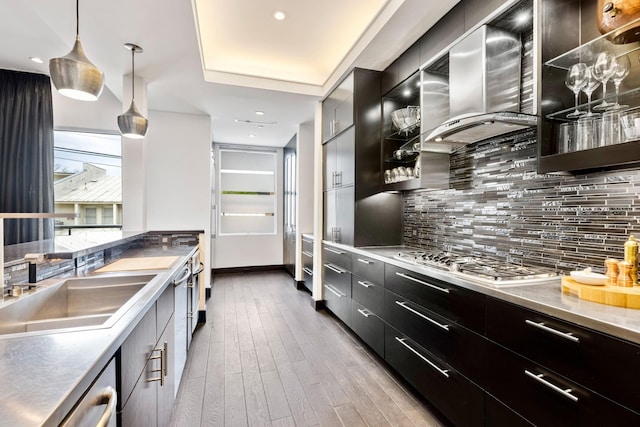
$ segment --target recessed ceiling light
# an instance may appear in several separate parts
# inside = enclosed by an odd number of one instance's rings
[[[251,138],[255,138],[255,134],[249,134],[250,139]]]
[[[273,13],[273,16],[276,20],[281,21],[285,20],[286,16],[285,12],[278,10]]]
[[[37,57],[29,57],[30,60],[35,63],[42,64],[45,62],[41,59]]]
[[[256,111],[255,114],[259,116],[262,116],[266,113],[263,111]]]

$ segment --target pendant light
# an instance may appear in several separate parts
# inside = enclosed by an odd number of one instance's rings
[[[58,58],[51,59],[49,63],[50,76],[53,83],[58,92],[63,95],[74,99],[86,101],[96,101],[102,92],[104,84],[104,73],[89,61],[84,52],[80,41],[79,32],[79,0],[76,0],[76,38],[75,43],[72,49],[66,56]]]
[[[135,53],[140,53],[144,51],[141,47],[131,43],[126,43],[123,47],[131,51],[132,59],[132,75],[131,79],[132,83],[132,97],[131,104],[128,110],[117,118],[119,128],[123,136],[137,139],[142,138],[146,135],[148,128],[148,120],[140,113],[135,104],[135,79],[134,57]]]

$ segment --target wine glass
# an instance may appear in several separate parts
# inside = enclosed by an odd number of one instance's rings
[[[606,87],[607,83],[613,76],[616,70],[616,58],[611,52],[601,52],[598,56],[593,66],[593,71],[595,78],[601,82],[603,87],[603,91],[602,102],[594,107],[594,110],[599,111],[605,110],[611,107],[611,104],[606,101]]]
[[[593,73],[593,66],[588,67],[588,75],[587,82],[582,91],[587,95],[588,101],[587,105],[588,109],[587,116],[590,117],[595,115],[591,109],[591,97],[593,92],[597,89],[600,84],[600,81],[596,79]]]
[[[583,63],[577,63],[570,67],[565,78],[565,85],[574,92],[575,106],[575,110],[567,115],[568,118],[572,118],[579,117],[585,113],[578,111],[578,96],[581,90],[586,86],[588,78],[588,67]]]
[[[616,94],[615,99],[615,104],[611,107],[617,110],[628,107],[627,105],[620,105],[618,101],[619,89],[621,82],[629,75],[631,63],[627,55],[623,55],[623,56],[616,58],[616,69],[611,79],[613,80]]]

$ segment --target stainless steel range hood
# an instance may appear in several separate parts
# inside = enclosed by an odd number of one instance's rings
[[[452,48],[449,53],[449,119],[441,123],[429,123],[429,110],[438,104],[431,105],[428,97],[423,95],[423,129],[429,129],[422,139],[422,151],[452,151],[461,146],[480,141],[507,133],[532,127],[537,124],[537,116],[520,113],[521,43],[519,36],[500,28],[485,25],[470,34]]]

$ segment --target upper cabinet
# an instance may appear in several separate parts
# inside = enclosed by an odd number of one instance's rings
[[[540,0],[541,18],[539,24],[542,52],[539,140],[539,172],[581,171],[640,163],[640,63],[637,56],[640,45],[640,6],[635,2],[584,0]]]
[[[347,129],[353,124],[354,120],[353,112],[354,106],[354,75],[351,74],[341,82],[341,83],[323,102],[322,112],[323,138],[324,143],[339,133]]]

